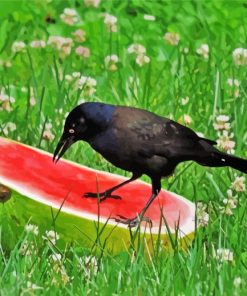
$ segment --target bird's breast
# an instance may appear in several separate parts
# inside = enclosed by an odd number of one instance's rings
[[[100,153],[103,157],[114,165],[125,170],[132,171],[137,154],[131,143],[129,142],[127,138],[123,138],[119,139],[116,130],[112,128],[101,133],[91,140],[89,142],[93,149]]]

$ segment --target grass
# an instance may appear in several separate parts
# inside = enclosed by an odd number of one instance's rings
[[[243,1],[102,1],[98,8],[88,7],[80,1],[0,1],[0,53],[2,62],[11,61],[12,67],[0,66],[0,87],[2,92],[15,98],[11,112],[0,110],[0,134],[52,152],[61,134],[61,127],[66,113],[82,100],[89,101],[102,101],[110,103],[141,107],[181,122],[185,113],[192,117],[191,128],[211,139],[219,137],[213,127],[217,114],[230,115],[231,128],[236,144],[235,154],[246,158],[247,95],[246,66],[236,66],[233,61],[232,53],[235,48],[246,46],[247,26],[245,19],[247,6]],[[15,248],[11,252],[0,247],[0,295],[247,295],[247,283],[246,192],[237,192],[238,203],[231,216],[222,213],[223,201],[236,175],[242,175],[230,168],[211,169],[194,164],[184,163],[179,166],[172,177],[163,181],[163,187],[182,195],[195,202],[204,201],[210,218],[208,225],[198,230],[194,243],[185,253],[177,251],[171,256],[162,252],[151,260],[146,260],[141,249],[135,254],[128,252],[113,256],[93,257],[89,250],[73,245],[62,251],[46,243],[38,244],[36,236],[24,232]],[[59,57],[59,52],[48,46],[40,49],[27,47],[24,53],[13,53],[11,46],[15,40],[28,43],[39,38],[47,41],[50,35],[69,37],[78,27],[86,31],[86,41],[81,44],[91,49],[89,59],[77,57],[75,49],[80,43],[74,44],[70,55],[64,58]],[[99,169],[121,174],[127,174],[114,167],[97,154],[85,142],[74,145],[66,155],[69,159]],[[96,92],[89,97],[85,88],[76,91],[64,76],[78,71],[84,76],[89,76],[97,80]],[[150,62],[140,68],[135,62],[134,55],[127,53],[128,45],[139,43],[145,46]],[[64,25],[59,16],[66,7],[75,8],[80,16],[80,21],[72,26]],[[117,17],[117,32],[108,32],[101,15],[106,12]],[[118,54],[117,71],[109,71],[103,60],[109,54]],[[179,33],[181,40],[177,46],[170,45],[162,38],[167,31]],[[217,259],[214,254],[220,247],[233,251],[233,261]],[[235,87],[230,87],[226,82],[229,77],[241,80],[238,98],[234,96]],[[210,48],[209,58],[205,59],[195,52],[205,42]],[[42,136],[48,122],[52,123],[53,140],[44,140]],[[10,121],[16,124],[16,130],[6,132],[6,126]],[[143,14],[156,16],[155,22],[144,20]],[[190,101],[185,105],[181,105],[181,99],[188,96]],[[58,253],[62,256],[59,261],[50,256]],[[35,97],[36,105],[30,105],[30,97]],[[45,22],[48,16],[56,23]],[[27,250],[23,245],[26,240],[29,245]],[[183,49],[188,47],[188,54]],[[57,110],[62,109],[61,115]]]

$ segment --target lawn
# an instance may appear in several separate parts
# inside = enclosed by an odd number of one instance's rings
[[[144,108],[188,126],[210,139],[217,140],[219,149],[247,159],[247,83],[246,79],[247,53],[247,24],[246,20],[247,6],[243,1],[206,1],[85,0],[63,1],[49,0],[9,1],[0,0],[0,135],[52,152],[60,138],[66,114],[79,103],[87,101],[103,102]],[[194,295],[247,295],[247,229],[245,176],[238,171],[228,168],[207,168],[194,163],[186,162],[178,166],[173,176],[162,181],[162,187],[181,195],[198,204],[198,222],[201,226],[198,230],[192,246],[186,251],[175,250],[171,255],[160,250],[151,260],[146,258],[141,247],[136,253],[130,250],[117,255],[99,256],[77,245],[69,245],[64,251],[44,239],[41,245],[37,242],[43,237],[39,230],[39,225],[27,225],[15,249],[7,250],[0,246],[0,295]],[[127,175],[107,162],[84,142],[77,143],[66,153],[65,158],[100,170]]]

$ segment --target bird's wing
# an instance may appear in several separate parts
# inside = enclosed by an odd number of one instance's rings
[[[146,118],[141,118],[141,119],[130,122],[127,125],[129,132],[133,133],[136,137],[138,139],[142,141],[146,142],[158,139],[165,141],[169,141],[172,140],[168,137],[168,133],[167,124],[162,122],[154,122]]]
[[[177,123],[170,120],[168,120],[165,122],[155,123],[146,121],[135,123],[137,124],[132,124],[131,129],[136,135],[136,137],[142,141],[142,145],[140,149],[140,153],[149,157],[156,155],[167,157],[183,157],[187,158],[195,153],[200,146],[199,143],[199,137],[191,130]]]
[[[125,110],[119,110],[117,114],[116,126],[118,130],[118,132],[122,134],[121,138],[125,138],[129,143],[130,145],[134,145],[143,156],[150,157],[156,155],[165,157],[187,159],[192,159],[196,154],[200,154],[204,149],[200,142],[201,138],[193,131],[187,127],[169,119],[158,116],[142,110],[132,109],[128,109],[128,112],[122,112]]]
[[[158,117],[155,121],[151,118],[139,118],[139,120],[132,120],[126,124],[130,132],[135,134],[138,139],[145,141],[160,141],[157,143],[165,144],[169,144],[175,140],[182,139],[180,140],[187,139],[193,139],[200,138],[192,130],[184,126],[169,119]]]

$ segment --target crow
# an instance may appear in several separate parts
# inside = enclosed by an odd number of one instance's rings
[[[74,108],[69,114],[66,119],[62,136],[54,152],[53,161],[57,162],[71,145],[80,140],[88,142],[92,148],[102,155],[103,157],[115,166],[132,173],[132,177],[124,182],[105,191],[106,192],[96,193],[88,192],[84,196],[88,198],[98,198],[102,201],[107,198],[121,198],[112,194],[115,190],[135,180],[145,174],[151,178],[152,184],[152,193],[145,206],[140,213],[136,217],[130,218],[119,216],[116,221],[127,224],[131,227],[137,225],[142,219],[151,222],[144,214],[155,198],[159,193],[161,189],[161,178],[166,177],[172,174],[179,163],[186,161],[194,161],[203,166],[216,167],[222,167],[229,166],[242,172],[247,174],[247,160],[236,157],[222,152],[215,148],[216,142],[199,136],[189,128],[167,118],[162,117],[145,110],[131,107],[121,106],[117,106],[103,103],[91,102],[86,102]]]

